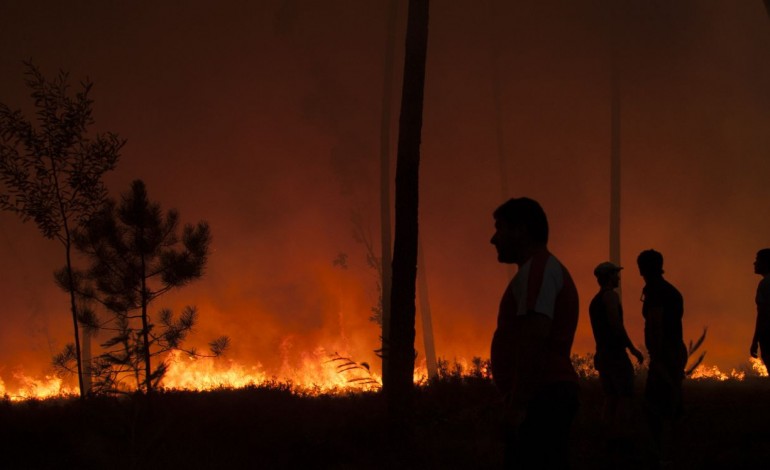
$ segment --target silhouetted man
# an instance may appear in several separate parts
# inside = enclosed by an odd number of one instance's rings
[[[619,296],[615,289],[619,286],[621,267],[609,262],[603,262],[594,268],[594,274],[600,287],[599,291],[592,300],[589,307],[590,320],[596,344],[594,364],[598,372],[605,398],[603,417],[607,426],[608,442],[608,451],[615,455],[630,450],[631,443],[628,439],[630,428],[631,402],[634,386],[634,370],[626,352],[627,349],[641,365],[644,356],[634,345],[628,336],[623,323],[623,311]]]
[[[755,299],[757,310],[755,329],[750,350],[751,357],[757,358],[758,347],[761,354],[762,361],[766,367],[769,367],[770,362],[770,248],[766,248],[758,251],[754,263],[754,272],[762,276],[762,280],[758,283]]]
[[[671,284],[663,278],[663,256],[655,250],[646,250],[639,254],[637,261],[640,273],[645,282],[642,296],[643,304],[642,312],[645,320],[645,343],[650,358],[648,374],[645,390],[649,424],[659,458],[665,461],[663,436],[664,424],[682,415],[682,384],[687,358],[687,351],[683,341],[682,321],[683,313],[683,298],[679,291]]]
[[[500,303],[497,326],[492,342],[491,359],[493,377],[505,399],[505,466],[521,468],[567,468],[569,461],[569,432],[578,407],[577,375],[569,358],[578,319],[578,294],[569,272],[547,249],[549,229],[545,213],[537,202],[528,198],[513,198],[494,211],[495,229],[491,242],[497,248],[498,262],[518,264],[518,272],[506,288]]]

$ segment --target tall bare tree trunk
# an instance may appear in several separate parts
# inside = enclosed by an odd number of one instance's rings
[[[410,0],[409,5],[405,49],[405,57],[399,130],[395,190],[395,236],[393,262],[393,280],[391,298],[391,322],[389,360],[390,375],[389,382],[384,383],[389,415],[393,421],[403,423],[411,417],[413,386],[415,323],[415,302],[418,232],[418,191],[421,133],[428,30],[429,0]]]
[[[151,378],[152,374],[150,348],[148,311],[148,287],[146,283],[147,277],[147,268],[144,255],[142,255],[141,260],[141,314],[143,346],[142,344],[145,375],[145,390],[148,397],[153,391]]]
[[[488,6],[489,12],[490,49],[491,53],[492,69],[492,95],[494,111],[494,121],[495,136],[500,178],[501,201],[505,201],[512,197],[510,189],[508,174],[508,166],[507,157],[505,152],[502,107],[502,100],[500,62],[500,58],[501,52],[497,10],[495,8],[495,0],[489,0]],[[506,264],[506,273],[508,282],[514,277],[516,269],[514,264]]]
[[[504,147],[504,137],[502,121],[502,100],[500,70],[500,40],[497,25],[497,13],[494,7],[494,0],[490,0],[489,5],[489,11],[491,39],[492,71],[492,90],[493,96],[495,137],[500,176],[501,192],[501,199],[505,200],[511,197],[510,192],[508,178],[508,167]]]
[[[611,176],[610,205],[610,259],[613,263],[620,264],[620,238],[621,196],[621,162],[620,133],[621,129],[620,114],[621,109],[619,65],[617,55],[617,46],[613,45],[613,54],[611,68],[611,149],[610,176]]]
[[[85,398],[85,393],[83,375],[81,348],[81,342],[79,331],[78,310],[77,310],[72,260],[72,237],[67,216],[67,212],[62,197],[58,181],[56,160],[50,156],[50,161],[53,176],[54,186],[56,189],[56,197],[62,222],[62,229],[64,233],[63,241],[65,246],[66,263],[66,267],[69,283],[70,307],[72,316],[76,357],[79,389],[81,400]]]
[[[611,112],[610,184],[610,218],[609,251],[610,261],[621,266],[621,141],[621,99],[620,92],[621,82],[620,39],[620,16],[618,7],[613,3],[610,13],[610,50]],[[617,289],[618,294],[623,297],[620,283]]]
[[[437,362],[432,324],[432,319],[428,286],[427,279],[427,270],[424,258],[424,252],[421,237],[418,237],[418,253],[417,276],[418,287],[417,291],[419,295],[421,319],[422,323],[424,346],[424,352],[426,360],[426,364],[429,380],[437,376]]]
[[[84,399],[86,395],[84,386],[81,347],[81,342],[79,332],[80,329],[78,320],[76,300],[74,288],[74,283],[72,262],[71,255],[71,246],[69,230],[65,220],[64,224],[66,236],[65,250],[66,252],[66,266],[69,283],[70,307],[72,316],[74,335],[78,379],[80,398]]]
[[[381,333],[382,339],[381,343],[383,382],[389,382],[388,354],[390,331],[392,264],[391,209],[390,187],[391,183],[390,174],[391,106],[392,102],[394,53],[396,39],[395,35],[398,0],[388,0],[388,11],[384,68],[384,74],[381,117],[380,148],[380,181],[381,191],[380,195],[381,219],[381,256],[382,318]]]

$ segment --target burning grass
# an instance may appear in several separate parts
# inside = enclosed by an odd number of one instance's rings
[[[464,364],[443,362],[439,379],[426,382],[417,388],[412,452],[406,457],[389,451],[386,445],[384,398],[378,392],[300,393],[295,385],[272,381],[240,388],[216,388],[206,391],[163,390],[149,399],[142,395],[96,398],[83,403],[73,398],[0,402],[0,439],[3,449],[3,468],[340,468],[497,468],[502,452],[499,440],[501,405],[498,393],[485,372],[484,360]],[[749,376],[741,380],[686,380],[685,385],[686,415],[678,425],[680,450],[675,457],[676,468],[704,468],[708,467],[747,468],[770,460],[767,426],[770,418],[770,380]],[[602,393],[596,378],[581,378],[581,406],[573,431],[573,460],[575,468],[596,468],[602,466],[601,423]],[[636,401],[639,444],[643,451],[644,435],[641,399]],[[637,397],[641,397],[642,377],[637,378]],[[643,454],[640,450],[639,468],[643,468]]]

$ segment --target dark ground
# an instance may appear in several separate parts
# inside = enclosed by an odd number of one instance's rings
[[[0,404],[0,469],[127,468],[145,469],[308,468],[498,468],[502,449],[498,439],[500,404],[496,390],[488,380],[474,377],[449,378],[418,390],[413,451],[406,459],[385,448],[383,398],[377,394],[338,396],[297,396],[282,386],[208,392],[168,392],[155,395],[151,405],[142,397],[112,399],[32,401]],[[770,380],[748,379],[743,382],[687,381],[685,385],[686,414],[679,425],[679,452],[674,456],[672,468],[766,468],[770,458]],[[581,408],[573,429],[572,468],[593,469],[609,467],[602,455],[599,420],[602,398],[598,383],[592,379],[581,382]],[[645,435],[641,423],[638,438],[640,450],[618,466],[624,468],[647,468],[644,457]]]

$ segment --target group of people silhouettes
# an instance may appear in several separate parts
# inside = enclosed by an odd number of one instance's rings
[[[682,333],[683,299],[679,291],[663,277],[663,256],[655,250],[645,250],[637,257],[638,270],[645,282],[642,295],[642,313],[645,321],[644,338],[649,360],[645,391],[646,413],[655,454],[658,461],[664,460],[663,435],[665,421],[678,417],[682,412],[682,387],[688,355]],[[618,287],[621,267],[609,262],[603,262],[594,271],[600,290],[590,304],[589,313],[596,344],[595,364],[606,399],[604,416],[608,427],[608,451],[615,454],[615,460],[622,460],[623,454],[629,451],[632,443],[627,433],[629,429],[634,375],[633,368],[627,354],[626,349],[642,364],[644,357],[628,337],[623,324],[622,306],[615,288]]]
[[[549,229],[546,215],[539,203],[526,197],[509,199],[494,211],[495,229],[491,242],[496,248],[499,262],[518,265],[518,271],[503,293],[491,347],[492,375],[504,398],[505,468],[569,468],[569,438],[571,426],[578,410],[578,377],[571,362],[571,349],[578,321],[578,292],[568,270],[547,248]],[[642,292],[645,346],[649,357],[647,378],[644,391],[645,411],[651,438],[650,454],[655,466],[668,460],[664,427],[683,413],[682,387],[688,355],[682,332],[683,298],[679,291],[663,277],[663,256],[654,249],[639,253],[637,265],[645,284]],[[645,358],[628,336],[623,323],[623,310],[617,290],[622,267],[610,262],[602,262],[593,271],[600,289],[590,302],[589,315],[596,344],[595,365],[605,397],[604,417],[608,455],[611,460],[630,454],[633,444],[629,432],[634,384],[634,369],[627,352],[641,364]],[[760,350],[765,364],[770,357],[770,248],[757,252],[754,272],[763,276],[756,294],[757,320],[750,351],[754,358]]]

